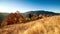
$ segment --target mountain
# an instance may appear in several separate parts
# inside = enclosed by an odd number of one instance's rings
[[[37,11],[30,11],[25,13],[37,14],[37,15],[42,14],[57,14],[55,13],[50,11],[46,11],[41,10]]]
[[[42,14],[51,15],[60,15],[60,13],[56,13],[49,11],[37,10],[39,11],[29,11],[25,13],[20,13],[25,17],[29,14],[34,14],[38,15]]]
[[[26,17],[26,15],[30,14],[34,14],[38,15],[43,14],[49,14],[56,15],[60,15],[60,13],[56,13],[49,11],[38,10],[36,11],[30,11],[23,13],[19,13],[23,16]],[[0,13],[5,17],[10,13]]]

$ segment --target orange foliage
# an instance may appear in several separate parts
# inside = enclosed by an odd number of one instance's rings
[[[17,24],[19,21],[20,18],[20,21],[24,19],[24,17],[18,13],[10,13],[7,17],[2,23],[1,26],[9,25],[13,24]],[[22,19],[21,20],[21,18],[22,18]]]

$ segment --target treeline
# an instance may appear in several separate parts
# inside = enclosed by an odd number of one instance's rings
[[[18,12],[14,13],[11,13],[2,21],[1,26],[4,26],[14,24],[24,23],[32,21],[39,19],[45,18],[48,17],[53,15],[48,15],[42,14],[38,15],[34,14],[29,14],[25,15],[28,17],[24,17]]]
[[[0,13],[0,26],[2,26],[2,27],[7,25],[16,24],[25,23],[39,19],[45,18],[55,15],[60,15],[60,14],[57,14],[52,12],[48,12],[40,11],[42,12],[39,11],[34,12],[36,13],[32,12],[28,13],[27,11],[26,15],[23,14],[22,16],[22,14],[18,12],[12,13],[10,13],[4,16],[2,15],[4,14]],[[38,15],[37,16],[37,14],[38,14]]]

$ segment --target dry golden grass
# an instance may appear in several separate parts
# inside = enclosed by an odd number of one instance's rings
[[[33,21],[23,24],[24,23],[20,24],[17,24],[5,26],[1,28],[0,29],[0,34],[60,34],[60,16],[51,16],[53,17],[49,17],[42,19],[38,19],[40,20]]]

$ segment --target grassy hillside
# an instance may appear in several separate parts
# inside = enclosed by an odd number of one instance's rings
[[[25,23],[19,24],[17,24],[5,26],[1,28],[0,29],[0,34],[60,34],[60,15],[55,16],[49,17],[42,19],[41,19],[34,21],[28,22],[24,24]]]

